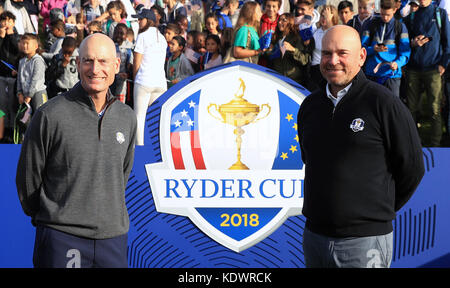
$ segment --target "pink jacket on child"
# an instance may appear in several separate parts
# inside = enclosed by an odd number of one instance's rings
[[[50,23],[50,10],[54,8],[59,8],[64,11],[64,7],[67,3],[67,0],[43,0],[42,3],[40,14],[44,19],[44,32],[46,28]]]

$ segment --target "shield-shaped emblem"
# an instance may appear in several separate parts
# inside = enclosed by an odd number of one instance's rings
[[[186,216],[203,232],[220,244],[238,252],[251,247],[271,234],[290,216],[301,214],[303,202],[303,169],[297,132],[297,113],[300,105],[308,91],[294,82],[265,71],[259,66],[238,61],[205,72],[200,75],[186,79],[169,90],[170,95],[162,105],[159,120],[159,135],[161,162],[145,164],[146,170],[157,212]]]

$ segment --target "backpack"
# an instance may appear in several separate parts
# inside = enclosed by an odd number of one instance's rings
[[[107,19],[106,28],[106,34],[108,34],[110,29],[111,24],[114,22],[113,20],[109,19],[108,21]],[[124,23],[129,28],[131,28],[131,23],[127,20],[122,19],[119,23]]]
[[[376,29],[383,23],[379,17],[376,17],[371,20],[372,22],[370,26],[369,33],[369,45],[371,45],[372,44]],[[402,31],[402,22],[399,20],[394,18],[395,43],[398,50],[399,47],[400,39]]]

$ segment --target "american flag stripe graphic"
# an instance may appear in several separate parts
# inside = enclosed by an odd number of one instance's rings
[[[191,131],[191,140],[192,154],[196,169],[206,169],[201,148],[200,145],[200,140],[198,130],[193,130],[195,131]]]
[[[175,169],[206,169],[200,143],[198,127],[198,106],[200,91],[198,91],[183,101],[173,109],[171,120],[171,135],[170,139],[172,156]]]
[[[171,133],[171,148],[172,156],[175,168],[176,169],[185,169],[185,168],[182,155],[180,139],[180,134],[181,133],[177,132],[175,133]]]

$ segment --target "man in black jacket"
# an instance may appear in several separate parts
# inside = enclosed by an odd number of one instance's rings
[[[367,79],[361,70],[367,54],[360,41],[358,32],[349,26],[336,25],[325,33],[322,44],[321,72],[328,83],[305,99],[300,108],[298,115],[298,129],[302,158],[305,164],[305,193],[303,213],[307,219],[303,239],[306,267],[390,267],[393,243],[392,230],[392,221],[395,217],[395,213],[409,200],[424,174],[424,166],[420,140],[412,117],[406,106],[386,88]]]

